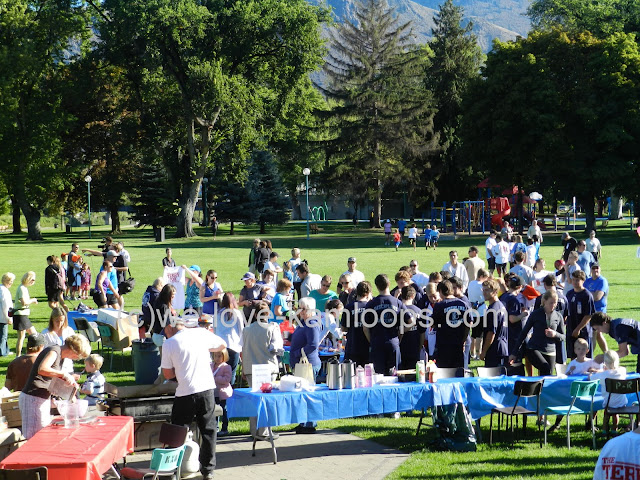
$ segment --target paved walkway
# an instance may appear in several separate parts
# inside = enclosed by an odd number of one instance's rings
[[[269,442],[258,442],[256,446],[256,457],[251,456],[252,442],[248,436],[234,436],[218,439],[216,477],[223,479],[245,480],[286,479],[325,480],[329,477],[333,480],[381,480],[398,467],[409,455],[361,438],[333,430],[319,430],[315,435],[298,435],[292,432],[281,432],[276,444],[278,455],[278,463],[274,466]],[[151,452],[141,452],[128,457],[127,466],[148,467]],[[198,479],[199,475],[192,477]]]

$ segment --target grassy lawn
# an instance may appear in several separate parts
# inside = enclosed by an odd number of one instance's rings
[[[400,266],[407,265],[412,258],[418,259],[422,272],[439,271],[448,259],[448,250],[455,248],[465,257],[467,246],[478,245],[484,258],[484,236],[460,235],[456,241],[443,234],[437,251],[420,249],[415,252],[405,246],[398,252],[385,246],[382,232],[362,228],[355,232],[350,224],[330,223],[321,226],[323,231],[307,241],[304,223],[272,228],[262,237],[255,228],[238,226],[234,236],[228,235],[228,225],[222,225],[215,241],[205,229],[198,230],[200,237],[187,240],[169,238],[173,232],[167,231],[167,242],[155,243],[149,230],[128,228],[117,239],[123,240],[132,257],[131,270],[137,282],[136,290],[126,296],[126,307],[138,308],[146,286],[162,273],[162,261],[165,247],[171,247],[177,264],[197,264],[204,270],[215,268],[223,288],[237,294],[242,286],[241,277],[247,267],[249,249],[254,237],[269,238],[280,255],[280,263],[289,258],[291,247],[300,247],[313,273],[333,275],[334,284],[347,266],[346,261],[349,256],[356,256],[359,268],[371,281],[377,273],[386,272],[391,278]],[[407,415],[397,420],[390,418],[361,418],[321,422],[321,427],[336,428],[412,453],[410,459],[391,475],[392,479],[437,478],[498,478],[502,479],[543,478],[587,479],[591,477],[597,454],[589,449],[589,435],[579,429],[572,433],[573,448],[567,452],[563,430],[552,435],[549,447],[540,450],[531,426],[527,441],[515,443],[505,436],[505,442],[491,447],[481,443],[477,452],[461,454],[432,452],[426,448],[434,433],[429,428],[415,436],[418,416]],[[81,248],[96,248],[108,227],[93,227],[93,239],[88,240],[86,227],[67,234],[44,230],[45,242],[23,242],[23,235],[0,234],[0,272],[13,272],[19,280],[26,271],[33,270],[39,276],[30,293],[41,302],[32,309],[31,317],[38,330],[45,329],[49,314],[42,280],[47,256],[69,251],[72,242],[78,242]],[[635,256],[638,238],[627,223],[611,222],[607,231],[598,234],[603,246],[602,272],[610,283],[609,312],[614,316],[638,318],[640,310],[637,293],[640,262]],[[560,234],[545,233],[541,254],[550,267],[561,254]],[[133,373],[128,371],[105,372],[108,381],[118,384],[133,383]],[[247,421],[233,421],[230,430],[241,433],[248,431]],[[98,257],[86,257],[95,278],[101,263]],[[0,358],[0,383],[4,381],[7,366],[12,357]],[[621,362],[630,370],[635,369],[635,356]],[[14,351],[16,336],[10,326],[9,346]],[[483,435],[488,436],[488,418],[483,421]],[[121,367],[120,358],[115,358],[114,367]],[[125,369],[132,365],[128,357],[124,363]]]

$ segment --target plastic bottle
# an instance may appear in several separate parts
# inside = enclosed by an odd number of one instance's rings
[[[365,371],[363,367],[362,366],[358,366],[356,370],[357,384],[357,388],[361,388],[365,387]]]
[[[373,383],[373,380],[374,368],[372,363],[370,363],[365,365],[364,369],[365,375],[365,386],[367,387],[371,387]]]
[[[426,383],[426,367],[424,361],[420,360],[420,361],[416,362],[416,382],[421,383]]]

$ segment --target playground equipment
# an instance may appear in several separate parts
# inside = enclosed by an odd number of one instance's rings
[[[441,232],[446,232],[450,229],[455,234],[460,231],[462,232],[466,231],[470,234],[474,231],[485,233],[485,205],[485,201],[469,201],[453,202],[449,208],[444,201],[441,207],[436,207],[434,202],[431,202],[430,217],[430,225],[436,225]],[[425,218],[423,214],[422,223],[422,228],[425,229]]]
[[[489,199],[490,210],[498,212],[491,216],[491,226],[501,228],[505,217],[511,215],[511,207],[508,198],[504,197],[500,197],[498,198],[493,198]]]
[[[316,223],[321,221],[326,222],[327,218],[328,207],[325,201],[324,205],[312,207],[309,207],[310,214],[311,216],[310,221]]]

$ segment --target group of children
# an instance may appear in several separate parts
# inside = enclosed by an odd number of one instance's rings
[[[400,228],[401,222],[407,223],[403,221],[398,221],[399,228],[394,229],[393,234],[391,234],[392,225],[389,218],[387,219],[384,225],[385,241],[385,246],[386,246],[391,244],[391,236],[396,252],[401,245],[406,231],[404,228]],[[440,233],[438,230],[436,224],[432,225],[426,225],[424,232],[425,249],[428,250],[432,245],[435,251],[437,246]],[[418,229],[415,223],[412,223],[409,229],[408,234],[409,243],[415,252],[417,247]]]
[[[604,362],[601,366],[591,358],[587,357],[589,350],[589,343],[584,338],[578,338],[575,342],[574,347],[574,351],[577,357],[568,364],[566,372],[567,375],[589,375],[589,380],[599,380],[601,384],[603,399],[603,408],[608,405],[611,408],[619,408],[627,405],[627,398],[624,394],[609,393],[606,389],[605,379],[609,378],[618,379],[626,379],[626,368],[619,366],[619,357],[616,351],[610,350],[604,353]],[[618,415],[611,415],[613,431],[617,430],[618,424]],[[609,426],[609,417],[605,413],[604,422],[604,433],[607,434]],[[558,428],[556,423],[552,428]]]
[[[66,285],[65,298],[73,300],[80,299],[89,299],[91,280],[91,271],[90,267],[86,262],[82,262],[80,270],[76,268],[75,265],[79,265],[82,258],[80,255],[72,255],[71,259],[71,268],[69,265],[68,259],[68,254],[62,252],[61,257],[61,264],[64,270],[65,276],[68,280]]]

